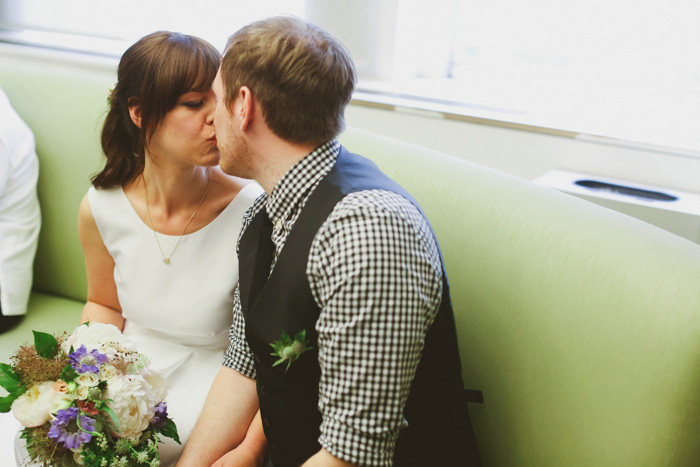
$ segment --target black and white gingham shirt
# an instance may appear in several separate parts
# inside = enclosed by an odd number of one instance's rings
[[[370,190],[349,194],[340,201],[318,231],[311,247],[306,271],[313,296],[320,309],[320,316],[316,324],[321,375],[319,387],[319,409],[322,415],[319,443],[334,456],[351,463],[372,466],[391,466],[396,438],[405,423],[402,413],[421,353],[425,335],[439,308],[442,290],[442,270],[438,249],[430,229],[420,212],[406,199],[394,193],[381,190]],[[334,164],[340,149],[339,142],[332,140],[317,149],[295,165],[276,185],[271,196],[262,195],[246,214],[242,234],[255,214],[265,207],[273,225],[272,238],[278,255],[309,196]],[[245,341],[244,324],[239,293],[237,288],[234,299],[234,322],[230,331],[230,343],[223,364],[255,379],[252,354]]]

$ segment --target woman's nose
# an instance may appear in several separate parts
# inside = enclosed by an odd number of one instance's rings
[[[206,123],[209,125],[213,125],[216,108],[216,99],[212,92],[212,96],[206,100],[207,109],[206,118]]]

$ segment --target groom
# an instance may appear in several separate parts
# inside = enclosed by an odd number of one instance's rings
[[[344,127],[344,109],[351,97],[356,77],[353,63],[345,47],[321,29],[293,17],[275,17],[246,26],[229,39],[213,88],[218,100],[215,121],[223,171],[258,181],[266,192],[246,215],[239,241],[240,282],[234,299],[234,322],[224,363],[179,465],[237,465],[245,449],[245,429],[254,416],[263,427],[269,444],[269,466],[391,466],[447,466],[480,465],[463,391],[460,363],[448,286],[436,239],[422,212],[410,195],[366,159],[347,151],[335,138]]]

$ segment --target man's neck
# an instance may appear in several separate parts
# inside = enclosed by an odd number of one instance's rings
[[[276,185],[291,168],[314,150],[318,146],[314,144],[293,144],[277,138],[273,140],[268,141],[263,150],[266,157],[261,159],[265,165],[259,172],[260,174],[257,180],[265,191],[270,195]]]

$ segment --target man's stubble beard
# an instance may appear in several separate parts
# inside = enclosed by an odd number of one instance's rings
[[[250,179],[254,178],[252,163],[252,155],[250,149],[244,139],[232,132],[233,137],[229,140],[227,144],[219,146],[220,154],[221,155],[219,164],[222,171],[229,175]]]

